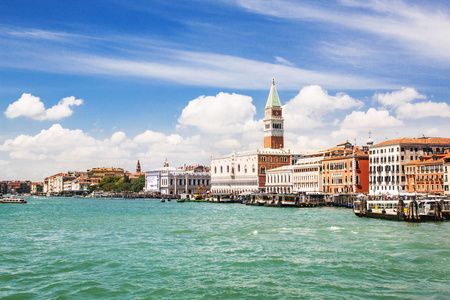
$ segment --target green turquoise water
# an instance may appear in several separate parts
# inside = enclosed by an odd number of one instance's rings
[[[237,204],[185,203],[140,200],[112,200],[60,198],[30,199],[28,204],[0,204],[0,299],[88,299],[97,298],[120,299],[450,299],[450,222],[413,224],[355,217],[351,210],[336,208],[272,208],[248,206]]]

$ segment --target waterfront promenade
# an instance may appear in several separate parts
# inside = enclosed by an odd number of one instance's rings
[[[280,209],[233,204],[227,205],[214,205],[207,203],[186,203],[134,200],[57,198],[39,199],[27,198],[27,205],[3,205],[0,210],[1,241],[0,250],[0,297],[47,299],[55,298],[162,299],[331,299],[387,299],[447,299],[449,289],[450,222],[413,224],[358,218],[349,209],[325,207],[298,209]]]

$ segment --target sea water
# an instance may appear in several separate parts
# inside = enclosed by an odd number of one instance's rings
[[[60,198],[38,199],[28,198],[28,204],[0,204],[0,297],[6,299],[88,299],[97,298],[120,299],[450,299],[450,222],[433,222],[417,224],[355,217],[350,209],[328,207],[314,208],[273,208],[229,204],[161,202],[157,200],[125,200]]]

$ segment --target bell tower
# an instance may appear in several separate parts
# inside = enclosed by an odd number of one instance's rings
[[[263,120],[264,124],[264,148],[277,149],[284,148],[284,119],[282,115],[282,109],[278,94],[275,85],[274,78],[272,78],[272,84],[266,105],[265,110],[265,116]]]

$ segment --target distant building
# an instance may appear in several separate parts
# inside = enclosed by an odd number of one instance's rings
[[[124,178],[125,174],[124,169],[122,168],[106,168],[102,167],[104,168],[95,168],[88,170],[88,175],[91,180],[93,184],[99,183],[102,178],[105,177],[115,177]]]
[[[324,155],[322,162],[323,167],[322,176],[323,192],[329,194],[353,194],[358,193],[369,194],[369,152],[367,147],[362,147],[355,146],[348,142],[347,142],[337,146],[337,147],[323,151]]]
[[[136,173],[140,173],[141,171],[141,166],[139,161],[138,159],[136,169]]]
[[[0,194],[27,194],[31,192],[31,182],[29,181],[19,181],[15,180],[17,181],[1,181],[0,184]]]
[[[42,182],[32,182],[31,184],[31,188],[30,193],[33,195],[38,195],[43,193],[44,187],[44,183]]]
[[[293,167],[293,192],[301,194],[319,194],[323,192],[322,168],[323,168],[322,162],[324,158],[324,153],[317,153],[308,155],[303,158],[297,160],[297,163]]]
[[[138,179],[140,176],[145,175],[145,172],[141,172],[141,166],[139,160],[137,162],[136,168],[136,172],[134,173],[129,172],[125,172],[125,174],[130,180],[133,179]]]
[[[7,192],[8,186],[8,182],[6,181],[0,181],[0,194],[6,194]]]
[[[76,177],[73,175],[66,173],[59,173],[45,178],[44,183],[44,193],[48,194],[49,195],[60,195],[63,193],[64,189],[64,183],[68,181],[73,181]]]
[[[450,195],[450,158],[444,158],[443,164],[444,168],[444,194],[446,195]]]
[[[405,164],[405,170],[407,186],[406,192],[418,194],[432,194],[443,195],[445,192],[445,162],[450,160],[450,153],[446,153],[421,156],[418,159]]]
[[[29,181],[9,181],[8,183],[7,192],[13,194],[29,194],[31,191],[31,182]]]
[[[212,187],[211,189],[213,193],[237,193],[250,192],[265,191],[266,185],[266,171],[290,164],[290,158],[291,154],[281,149],[261,149],[259,150],[238,153],[234,152],[226,156],[211,158],[211,171]]]
[[[369,147],[370,160],[370,195],[405,195],[410,193],[406,176],[406,164],[412,161],[418,160],[420,156],[425,156],[444,153],[444,149],[450,147],[450,138],[435,138],[423,137],[421,138],[405,138],[389,140]]]
[[[266,192],[271,193],[279,193],[288,194],[293,193],[293,175],[294,165],[289,165],[287,166],[279,167],[274,169],[266,170]]]
[[[211,177],[210,168],[203,166],[185,166],[178,168],[170,167],[166,160],[163,167],[158,169],[146,172],[145,183],[145,192],[158,193],[165,195],[171,195],[176,196],[184,193],[191,194],[197,194],[200,187],[204,186],[206,190],[210,190],[211,184]],[[205,192],[203,188],[201,192]]]

